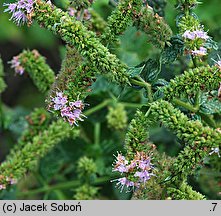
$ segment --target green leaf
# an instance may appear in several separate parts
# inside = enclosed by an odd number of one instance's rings
[[[221,111],[221,102],[218,98],[217,93],[217,91],[214,91],[209,94],[210,93],[206,93],[202,94],[200,106],[200,111],[206,114],[212,114],[219,113],[220,115]]]
[[[161,87],[165,86],[169,84],[169,82],[164,79],[158,79],[153,85],[153,87]]]
[[[150,82],[156,80],[156,79],[161,71],[161,62],[158,60],[157,60],[150,59],[146,61],[145,66],[142,71],[141,76],[143,77],[145,81]]]
[[[43,158],[40,160],[39,167],[39,173],[45,178],[43,179],[49,180],[56,174],[61,170],[62,166],[64,166],[65,162],[69,161],[68,160],[67,156],[66,156],[64,151],[62,151],[60,146],[58,146],[55,148],[50,152]]]
[[[130,67],[128,71],[128,73],[130,74],[130,78],[131,76],[132,78],[137,76],[140,75],[143,70],[145,66],[145,65],[146,64],[142,63],[139,65],[134,67]]]
[[[171,45],[170,46],[166,46],[161,55],[162,64],[163,63],[171,63],[175,61],[179,56],[181,56],[184,50],[184,43],[181,37],[179,36],[173,36],[170,41]]]
[[[204,46],[208,49],[211,49],[218,50],[219,47],[218,46],[217,42],[216,42],[210,38],[206,41],[206,42]]]

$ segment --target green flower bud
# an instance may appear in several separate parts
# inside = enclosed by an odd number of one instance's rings
[[[79,200],[94,200],[96,197],[98,193],[98,190],[100,190],[96,187],[92,186],[85,184],[87,185],[83,185],[79,187],[75,190],[76,194],[74,195],[74,199]]]
[[[127,126],[127,114],[125,110],[125,108],[123,104],[118,103],[112,107],[108,107],[107,122],[109,127],[118,130],[122,130],[126,128]]]

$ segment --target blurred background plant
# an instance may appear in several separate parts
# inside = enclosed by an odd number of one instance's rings
[[[103,76],[99,76],[97,80],[92,86],[93,91],[86,100],[92,108],[101,105],[101,109],[97,108],[97,112],[93,112],[80,126],[81,136],[75,139],[69,138],[62,141],[50,152],[38,162],[38,166],[15,185],[6,190],[0,192],[0,199],[126,199],[131,199],[131,193],[121,193],[110,180],[116,178],[112,173],[113,154],[119,151],[123,151],[123,145],[127,126],[138,107],[146,102],[146,98],[141,91],[116,85],[107,81]],[[47,62],[57,74],[65,54],[65,44],[56,36],[34,23],[31,27],[23,26],[19,27],[9,20],[9,13],[3,13],[3,3],[10,3],[14,1],[0,0],[0,52],[3,62],[7,87],[1,96],[2,100],[7,107],[6,125],[7,130],[0,131],[0,162],[4,161],[10,149],[14,146],[24,130],[29,126],[25,118],[37,107],[45,107],[45,96],[38,91],[28,76],[16,76],[8,63],[12,58],[24,49],[36,49],[45,57]],[[157,55],[160,51],[148,43],[145,34],[138,31],[133,27],[128,27],[124,34],[120,36],[120,48],[114,51],[121,60],[132,67],[147,59]],[[221,5],[221,0],[211,0],[200,4],[195,12],[199,15],[202,24],[209,29],[209,34],[214,37],[214,41],[221,41],[221,15],[220,11]],[[221,199],[220,189],[221,184],[214,187],[214,179],[220,179],[221,172],[213,173],[209,177],[207,173],[211,171],[207,168],[203,168],[196,176],[189,178],[190,185],[209,199]],[[176,156],[181,148],[173,134],[163,127],[159,128],[153,126],[150,131],[150,138],[157,146],[159,152],[165,152],[170,156]],[[148,1],[161,16],[165,15],[166,20],[174,32],[177,31],[175,20],[177,12],[174,8],[176,0],[166,1]],[[93,5],[94,9],[106,20],[114,8],[114,1],[98,0]],[[179,68],[180,62],[176,61],[170,66],[170,73],[166,73],[168,68],[163,68],[162,78],[168,80],[181,73],[185,67],[185,63]],[[53,3],[62,8],[66,5],[66,0],[54,0]],[[162,3],[158,5],[153,2]]]

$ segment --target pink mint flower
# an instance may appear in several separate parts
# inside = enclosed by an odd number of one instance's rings
[[[21,64],[20,59],[19,61],[19,56],[17,56],[13,57],[13,58],[9,63],[11,64],[11,68],[13,68],[14,69],[16,74],[22,75],[24,73],[24,69],[22,65]]]
[[[64,112],[62,109],[61,114],[61,115],[66,116],[67,119],[71,126],[74,124],[78,126],[77,121],[83,121],[83,118],[82,120],[81,116],[84,117],[86,117],[81,113],[83,112],[79,109],[72,110],[70,107],[68,107],[64,109],[66,110]]]
[[[152,177],[150,176],[154,174],[150,173],[146,170],[143,171],[139,172],[137,172],[133,175],[136,177],[139,177],[139,182],[144,183],[150,179]]]
[[[9,182],[10,182],[11,185],[17,184],[17,180],[16,179],[12,179],[12,177]]]
[[[3,6],[7,7],[9,7],[5,9],[4,12],[8,12],[12,14],[10,20],[12,20],[18,25],[24,24],[25,23],[29,21],[28,16],[28,14],[31,14],[34,8],[34,0],[20,0],[16,2],[18,3],[4,3]]]
[[[91,19],[91,15],[88,9],[85,9],[84,12],[84,20],[90,20]]]
[[[143,170],[149,170],[151,168],[150,161],[151,160],[148,159],[144,160],[140,160],[139,163],[139,168],[141,168]]]
[[[83,11],[83,15],[81,11],[77,11],[75,8],[71,7],[69,7],[68,10],[69,15],[76,18],[77,20],[81,20],[81,19],[85,20],[89,20],[91,17],[91,15],[88,9],[84,9]]]
[[[67,100],[67,96],[63,96],[63,93],[61,92],[57,92],[56,95],[56,97],[51,100],[54,102],[54,110],[59,110],[63,108],[66,104],[68,102]]]
[[[195,34],[192,32],[188,30],[187,31],[186,30],[182,36],[187,39],[194,40],[195,38]]]
[[[69,15],[71,16],[75,16],[75,15],[77,11],[77,10],[72,7],[69,7],[68,10]]]
[[[198,50],[193,50],[191,51],[192,55],[197,56],[202,56],[207,55],[207,49],[203,47],[199,47],[201,48]]]
[[[138,187],[138,184],[134,183],[136,182],[130,181],[125,177],[122,178],[117,179],[110,181],[112,182],[117,181],[116,186],[117,187],[121,190],[119,191],[122,192],[125,186],[127,187],[127,191],[125,192],[130,192],[129,188],[131,188],[132,186],[133,190],[135,186]]]
[[[218,155],[219,158],[220,156],[221,158],[220,153],[219,147],[214,147],[216,148],[211,148],[212,151],[208,154],[210,155],[214,154],[214,153]]]
[[[195,30],[193,33],[195,34],[196,38],[200,38],[205,40],[209,39],[209,36],[206,34],[208,33],[201,30]]]
[[[10,177],[6,177],[6,181],[11,185],[13,185],[17,183],[17,180]]]
[[[208,38],[210,37],[206,34],[208,33],[201,30],[196,30],[191,32],[190,30],[186,30],[183,34],[182,36],[187,39],[194,40],[200,38],[204,40],[210,39]]]
[[[150,157],[149,157],[143,152],[137,152],[133,159],[130,161],[126,160],[124,156],[120,153],[119,152],[117,156],[114,164],[112,165],[114,166],[113,171],[116,171],[122,174],[126,172],[126,177],[120,178],[111,182],[118,181],[117,186],[120,185],[121,191],[122,191],[125,185],[127,188],[134,187],[140,187],[140,184],[143,184],[147,182],[154,174],[152,173],[153,167],[151,163],[150,162]],[[134,181],[129,181],[127,177],[129,176],[133,177]]]
[[[0,190],[6,189],[6,186],[4,184],[0,184]]]
[[[85,106],[84,105],[82,101],[78,100],[79,101],[71,102],[68,104],[72,107],[80,108]]]
[[[115,155],[116,158],[115,165],[113,169],[113,171],[117,171],[121,173],[121,174],[124,173],[128,172],[128,168],[130,167],[127,167],[128,162],[122,154],[118,153],[118,154],[117,158]]]
[[[51,102],[49,106],[49,109],[51,109],[54,111],[66,121],[72,126],[74,124],[78,126],[77,122],[79,121],[83,121],[83,118],[87,118],[85,117],[87,116],[83,115],[82,110],[83,110],[85,105],[84,104],[81,100],[73,101],[68,101],[68,97],[62,92],[56,92],[56,96],[55,97],[51,97]]]

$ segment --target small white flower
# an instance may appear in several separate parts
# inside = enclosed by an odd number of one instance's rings
[[[212,151],[208,154],[211,155],[214,153],[218,155],[218,157],[220,157],[220,153],[218,152],[220,151],[219,148],[220,147],[214,147],[216,148],[211,148]]]

